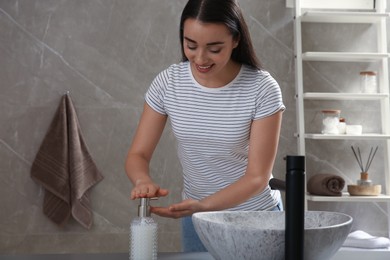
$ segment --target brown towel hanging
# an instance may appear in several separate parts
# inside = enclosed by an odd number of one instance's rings
[[[61,226],[65,225],[71,216],[82,225],[89,230],[92,225],[92,212],[90,206],[89,192],[90,188],[103,179],[92,158],[88,150],[82,135],[78,120],[77,115],[69,94],[65,94],[62,99],[60,104],[33,163],[31,170],[31,178],[43,186],[45,191],[43,206],[44,214],[57,224]]]

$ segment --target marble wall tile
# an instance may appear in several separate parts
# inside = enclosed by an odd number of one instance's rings
[[[88,0],[81,1],[62,0],[7,0],[0,3],[0,137],[0,253],[105,252],[124,252],[128,250],[128,231],[131,218],[137,214],[137,203],[129,200],[131,186],[124,172],[124,160],[142,110],[143,95],[156,74],[171,64],[180,61],[178,30],[179,17],[185,1],[175,0]],[[42,214],[43,190],[29,176],[31,165],[62,96],[66,91],[70,91],[88,147],[105,179],[92,189],[92,205],[94,213],[94,227],[88,231],[72,220],[63,228],[57,227]],[[293,10],[285,8],[285,0],[240,0],[257,53],[264,66],[279,82],[287,109],[284,114],[280,145],[274,170],[275,177],[284,178],[285,167],[284,156],[297,153],[294,79]],[[339,45],[344,49],[357,51],[373,49],[373,28],[365,26],[344,25],[339,30],[327,25],[309,25],[304,28],[304,36],[315,35],[314,39],[305,41],[303,47],[327,51]],[[354,182],[358,168],[348,149],[352,142],[320,142],[308,142],[308,176],[322,170],[341,174],[348,181]],[[170,195],[154,203],[158,205],[168,205],[180,200],[181,166],[177,159],[174,137],[168,125],[151,163],[151,173],[161,186],[170,189]],[[356,72],[368,68],[365,64],[354,64],[348,68],[342,65],[311,62],[305,65],[305,80],[310,88],[339,90],[346,84],[352,91],[357,85]],[[355,226],[375,235],[386,235],[388,210],[383,203],[367,203],[359,206],[353,203],[311,203],[310,208],[347,212],[355,217]],[[180,251],[180,221],[156,217],[160,227],[159,252]],[[374,106],[356,107],[346,101],[341,108],[345,116],[352,121],[364,123],[365,127],[376,130],[379,119],[370,115],[377,113],[379,108]],[[308,103],[308,127],[316,129],[319,116],[317,103]],[[383,183],[381,160],[383,156],[380,151],[373,167],[373,181]],[[363,45],[353,41],[354,36],[363,41]],[[340,40],[334,35],[342,35],[348,40]],[[370,221],[373,215],[376,219],[375,224]],[[377,145],[370,142],[358,145]]]

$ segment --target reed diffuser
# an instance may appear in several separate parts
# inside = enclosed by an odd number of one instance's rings
[[[359,146],[357,149],[357,153],[355,150],[353,146],[351,146],[351,148],[354,154],[360,168],[361,172],[361,179],[363,182],[364,185],[364,181],[368,181],[368,171],[375,156],[378,149],[378,146],[377,146],[374,151],[372,146],[371,149],[365,165],[364,165]]]
[[[379,195],[381,191],[381,185],[373,185],[371,179],[370,181],[368,172],[378,149],[378,145],[374,150],[374,147],[371,147],[367,160],[363,160],[361,152],[358,146],[356,150],[352,145],[351,148],[360,169],[360,178],[357,182],[357,185],[348,185],[348,192],[352,195]]]

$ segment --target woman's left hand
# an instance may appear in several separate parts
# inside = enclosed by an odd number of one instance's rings
[[[175,218],[179,218],[192,215],[192,214],[196,212],[205,211],[204,207],[200,201],[191,199],[187,199],[179,203],[171,205],[168,207],[151,207],[151,213],[164,217]]]

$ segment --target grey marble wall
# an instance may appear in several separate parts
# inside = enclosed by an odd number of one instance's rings
[[[0,253],[100,252],[124,252],[128,250],[128,229],[131,218],[136,215],[136,203],[129,200],[130,184],[124,172],[124,160],[141,112],[144,93],[156,74],[170,64],[180,61],[178,24],[181,11],[186,1],[182,0],[2,0],[0,4],[0,203]],[[89,232],[73,221],[63,228],[57,227],[42,214],[43,189],[30,179],[29,172],[37,151],[62,96],[66,91],[70,92],[79,117],[82,130],[90,151],[105,179],[92,189],[92,203],[94,215],[94,226]],[[284,178],[285,164],[282,158],[288,154],[296,154],[297,148],[294,134],[296,127],[294,88],[293,11],[285,7],[285,0],[241,0],[257,53],[266,68],[280,84],[287,109],[284,115],[280,146],[274,173],[275,177]],[[309,146],[312,150],[308,156],[308,174],[323,171],[329,171],[341,174],[349,181],[355,181],[357,168],[348,148],[349,143],[321,141],[321,145],[309,141]],[[154,203],[160,205],[167,205],[180,199],[181,169],[176,156],[175,141],[168,126],[155,153],[151,167],[153,175],[162,186],[170,189],[170,196]],[[379,203],[356,204],[352,203],[317,203],[310,207],[347,212],[356,218],[356,226],[374,234],[387,234],[387,207]],[[363,35],[363,41],[371,47],[371,27],[342,27],[342,33],[328,26],[317,26],[304,27],[304,33],[313,33],[317,40],[305,42],[305,48],[313,47],[326,49],[336,43],[343,44],[347,49],[361,46],[340,38],[340,34],[347,37]],[[339,65],[324,65],[310,62],[305,76],[314,86],[335,88],[344,81],[345,74],[354,76],[356,72]],[[156,218],[160,226],[159,251],[180,251],[180,233],[179,220]],[[348,118],[358,118],[371,124],[371,113],[378,113],[378,108],[371,106],[361,114],[363,108],[356,109],[346,102],[341,109],[348,112]],[[379,173],[373,176],[374,181],[383,181],[379,174],[383,169],[378,156],[374,168]],[[318,113],[313,103],[313,108],[309,107],[309,118],[316,120]],[[342,155],[335,156],[334,149],[338,150]],[[365,65],[356,65],[357,72]],[[326,40],[322,46],[318,38]],[[328,32],[328,38],[322,36]],[[375,215],[375,222],[370,220]]]

